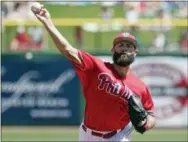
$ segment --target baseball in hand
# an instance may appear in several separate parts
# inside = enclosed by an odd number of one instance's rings
[[[42,5],[38,2],[32,2],[31,6],[31,10],[35,13],[39,13],[43,5]]]

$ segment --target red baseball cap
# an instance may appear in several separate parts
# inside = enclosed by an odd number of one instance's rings
[[[128,41],[132,43],[136,48],[137,46],[137,42],[135,37],[131,34],[126,32],[122,32],[122,33],[117,34],[114,39],[113,42],[114,45],[120,41]]]

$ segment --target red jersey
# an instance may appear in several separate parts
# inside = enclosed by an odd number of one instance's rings
[[[100,131],[111,131],[123,128],[130,122],[129,117],[128,110],[127,101],[121,98],[120,96],[127,93],[127,89],[129,89],[136,95],[140,98],[144,108],[147,111],[152,111],[153,107],[154,107],[152,99],[147,87],[144,83],[135,76],[133,72],[128,73],[125,77],[121,78],[116,72],[113,68],[112,63],[104,62],[96,57],[89,54],[80,50],[79,51],[79,55],[82,60],[81,66],[73,62],[76,72],[80,79],[82,86],[84,97],[86,102],[84,118],[84,123],[88,128]]]

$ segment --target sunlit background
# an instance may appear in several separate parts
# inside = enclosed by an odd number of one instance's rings
[[[106,1],[94,2],[90,0],[81,2],[75,1],[70,2],[61,0],[51,1],[45,1],[40,2],[49,10],[52,19],[57,28],[62,34],[74,47],[88,52],[97,56],[105,61],[111,61],[111,54],[112,42],[115,35],[120,32],[129,32],[135,36],[138,42],[138,47],[139,53],[132,68],[135,72],[149,87],[155,103],[155,111],[157,122],[155,129],[142,135],[133,131],[132,140],[137,141],[188,141],[187,133],[188,121],[187,117],[188,113],[188,73],[188,67],[187,63],[188,55],[188,31],[187,27],[188,19],[188,2],[178,1],[165,2],[161,1],[155,2],[147,2],[143,1],[137,2],[124,1],[118,2],[108,2]],[[78,129],[81,122],[84,111],[84,101],[79,80],[73,69],[71,64],[59,53],[46,30],[30,11],[32,1],[15,1],[1,1],[1,19],[2,25],[1,30],[2,36],[1,59],[1,71],[2,85],[1,89],[2,99],[1,103],[2,125],[2,141],[78,141]]]

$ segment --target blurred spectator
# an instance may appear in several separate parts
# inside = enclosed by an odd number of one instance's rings
[[[7,17],[5,18],[10,19],[23,20],[34,19],[35,17],[33,13],[32,13],[30,9],[31,5],[34,0],[29,0],[31,1],[16,1],[8,2],[6,3],[8,8],[8,12],[9,10]]]
[[[32,49],[36,50],[44,48],[48,47],[47,46],[45,43],[47,37],[45,36],[45,32],[43,28],[42,27],[32,26],[33,27],[29,27],[28,32],[32,40]]]
[[[0,27],[0,32],[3,33],[4,32],[4,28],[3,23],[4,20],[7,16],[9,11],[6,3],[4,2],[2,2],[1,6],[2,10],[1,8],[2,18],[1,17],[0,21],[2,24],[1,29]]]
[[[24,26],[20,26],[17,28],[17,32],[15,36],[11,42],[10,46],[10,50],[13,51],[25,51],[29,49],[27,48],[30,48],[32,44],[32,40],[26,31],[26,30]]]
[[[101,16],[100,14],[101,19],[102,19],[106,21],[111,20],[113,17],[114,13],[113,9],[109,6],[106,6],[102,5],[101,8]]]
[[[26,30],[24,26],[20,26],[17,28],[17,32],[15,36],[12,40],[10,46],[10,50],[13,51],[22,51],[33,50],[37,50],[41,49],[45,47],[47,47],[47,45],[45,45],[46,36],[45,38],[44,34],[45,36],[44,31],[41,27],[34,27],[36,26],[30,27],[28,29],[28,33]]]
[[[186,32],[182,32],[180,38],[179,45],[181,50],[184,51],[188,51],[188,35],[187,30]]]
[[[141,50],[142,50],[142,46],[143,48],[142,44],[138,35],[138,31],[139,27],[135,26],[131,26],[130,29],[130,33],[135,36],[136,39],[138,44],[138,49]]]
[[[141,1],[139,4],[140,15],[143,16],[144,16],[144,14],[146,10],[146,1]]]
[[[169,30],[173,27],[172,26],[171,18],[172,20],[170,12],[163,12],[165,11],[161,8],[157,10],[156,14],[156,18],[159,18],[160,20],[160,25],[159,29],[160,31],[163,30],[161,31]]]
[[[76,26],[75,32],[75,36],[74,34],[76,44],[76,48],[83,48],[83,32],[82,27],[78,26],[77,28]]]
[[[183,18],[188,18],[188,2],[184,1],[185,2],[179,2],[177,1],[175,2],[177,6],[177,9],[173,10],[176,11],[174,13],[174,17]]]
[[[133,25],[137,23],[139,16],[138,10],[136,9],[132,6],[128,7],[128,9],[125,14],[124,17],[125,15],[125,19],[127,19],[129,23],[129,24]]]
[[[149,49],[149,52],[163,52],[164,50],[164,48],[166,44],[167,40],[165,34],[162,32],[158,32],[160,33],[156,33],[154,36],[153,40],[152,45]]]
[[[100,18],[106,22],[107,23],[103,23],[99,25],[99,29],[102,31],[108,31],[112,30],[112,26],[108,23],[111,19],[112,20],[114,13],[114,12],[111,6],[107,5],[103,5],[105,4],[101,5],[100,14]],[[103,2],[106,4],[107,4],[107,2]]]
[[[171,2],[165,1],[161,1],[160,4],[161,9],[165,12],[163,13],[166,13],[171,12],[173,5],[173,3]]]
[[[2,18],[6,18],[8,14],[9,11],[8,10],[7,4],[4,2],[2,2],[1,6],[2,10],[1,8],[2,12]]]
[[[9,19],[24,19],[25,16],[24,16],[26,13],[26,11],[24,11],[25,8],[28,3],[29,2],[23,2],[15,1],[17,2],[13,2],[13,9],[12,10],[7,17]]]
[[[162,19],[164,18],[164,10],[161,8],[157,10],[156,15],[157,18]]]

